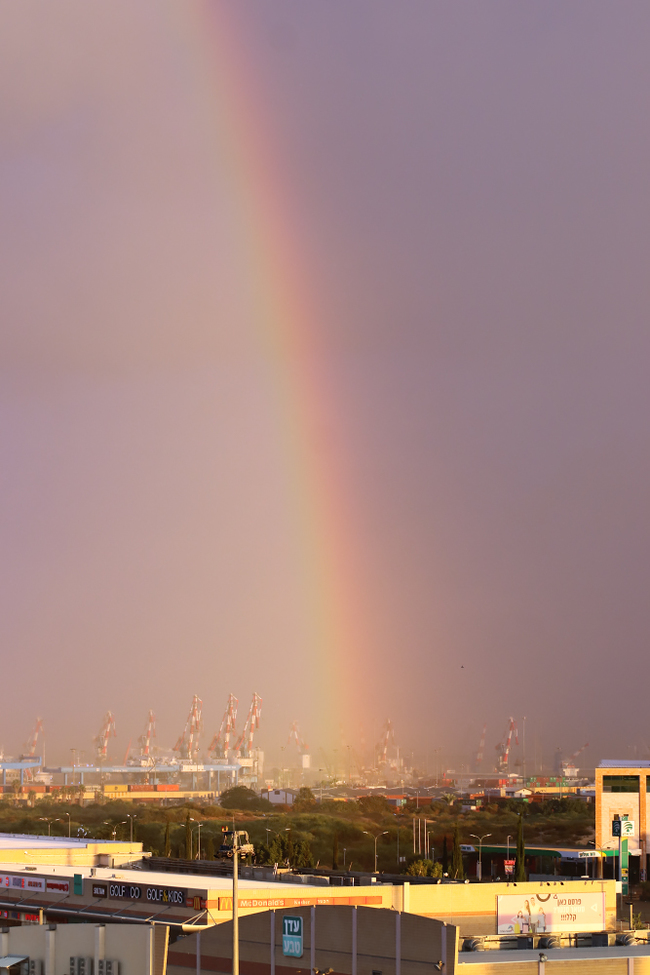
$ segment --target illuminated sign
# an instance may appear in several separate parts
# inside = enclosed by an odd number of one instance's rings
[[[545,894],[506,895],[497,897],[497,934],[542,934],[548,932],[561,932],[602,931],[605,927],[605,894],[601,892],[576,893],[565,889]]]
[[[48,879],[46,885],[48,891],[50,891],[64,894],[68,894],[70,889],[70,885],[68,881]]]
[[[166,905],[173,904],[185,907],[186,891],[182,889],[153,886],[148,886],[119,883],[110,883],[108,887],[108,896],[113,899],[132,900],[145,900],[151,903]]]
[[[96,898],[103,898],[107,897],[108,890],[107,889],[107,885],[101,884],[93,884],[92,889],[92,896]]]
[[[36,891],[44,891],[46,888],[45,879],[28,875],[0,874],[0,886],[5,888]]]
[[[120,883],[111,883],[109,886],[109,897],[115,899],[138,900],[142,898],[142,891],[140,886],[136,885]]]
[[[380,896],[357,896],[336,898],[332,896],[316,896],[309,897],[249,898],[238,898],[238,905],[240,909],[258,909],[291,908],[305,906],[330,905],[363,906],[381,905],[384,899]],[[232,897],[218,897],[218,910],[232,912]]]

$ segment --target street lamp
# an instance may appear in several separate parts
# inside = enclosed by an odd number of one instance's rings
[[[435,848],[430,845],[430,838],[434,833],[431,831],[427,831],[427,853],[429,854],[428,858],[435,864]]]
[[[507,859],[510,859],[510,840],[515,837],[512,836],[514,835],[509,834],[506,839],[507,843]]]
[[[137,814],[126,814],[129,821],[130,827],[130,842],[133,843],[133,829],[134,827],[133,820],[137,818]]]
[[[482,879],[482,843],[484,839],[489,837],[493,834],[488,833],[481,836],[474,834],[470,834],[471,838],[476,838],[479,842],[479,858],[477,866],[477,875],[480,882]]]
[[[70,838],[71,834],[71,822],[70,813],[66,811],[65,815],[67,816],[68,820],[68,838]]]
[[[116,837],[117,829],[119,825],[126,825],[126,821],[123,821],[116,824],[113,824],[108,821],[104,821],[104,825],[109,825],[109,827],[112,827],[112,840],[115,841]]]
[[[387,835],[388,831],[384,831],[380,833],[375,836],[369,832],[364,830],[363,832],[371,837],[374,841],[374,872],[377,873],[378,872],[377,865],[377,857],[378,859],[377,850],[377,844],[379,837],[383,835]]]
[[[40,821],[44,821],[47,822],[48,826],[48,837],[51,836],[51,824],[55,822],[59,822],[62,820],[58,819],[55,819],[51,820],[45,817],[39,817]]]
[[[197,822],[198,836],[198,842],[197,859],[200,860],[201,858],[201,836],[200,832],[203,822],[199,822],[190,817],[190,822]]]

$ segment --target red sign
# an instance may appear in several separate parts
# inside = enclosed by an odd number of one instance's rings
[[[505,875],[512,875],[514,872],[514,868],[516,863],[516,859],[505,859],[504,862]]]

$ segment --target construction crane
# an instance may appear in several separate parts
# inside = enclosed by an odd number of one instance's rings
[[[140,759],[151,759],[153,752],[153,748],[152,741],[156,736],[155,724],[156,720],[153,710],[149,710],[148,715],[147,722],[144,733],[137,739],[140,747]]]
[[[475,767],[478,771],[481,766],[483,761],[486,736],[487,724],[484,724],[479,745],[478,751],[476,757]]]
[[[509,767],[510,752],[513,735],[514,735],[516,744],[519,744],[517,725],[514,718],[510,716],[506,731],[502,740],[495,747],[497,751],[497,758],[496,771],[507,772]]]
[[[195,694],[193,698],[191,707],[183,733],[174,746],[173,750],[179,753],[179,757],[184,760],[192,762],[196,762],[198,757],[199,745],[199,737],[202,731],[202,700]]]
[[[116,737],[116,730],[114,717],[111,711],[107,711],[99,734],[94,739],[94,743],[96,747],[96,757],[99,763],[105,761],[107,757],[108,743],[110,737]]]
[[[259,728],[262,700],[260,696],[255,692],[253,696],[246,721],[242,732],[234,747],[234,754],[236,759],[243,758],[249,759],[253,757],[253,746],[254,732]]]
[[[228,699],[227,705],[218,731],[215,735],[208,749],[208,754],[212,754],[217,759],[227,760],[230,747],[230,743],[231,737],[235,730],[235,726],[238,708],[238,699],[230,692]]]

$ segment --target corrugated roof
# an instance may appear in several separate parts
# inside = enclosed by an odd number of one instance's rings
[[[602,760],[598,767],[601,768],[650,768],[650,760]]]

